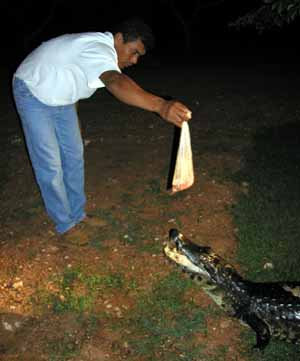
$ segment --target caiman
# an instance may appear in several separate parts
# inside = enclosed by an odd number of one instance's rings
[[[300,283],[286,282],[253,282],[242,277],[231,264],[227,263],[222,257],[212,251],[211,247],[204,247],[196,244],[186,238],[177,229],[172,229],[167,243],[164,247],[164,252],[168,259],[172,260],[193,278],[197,281],[204,290],[229,316],[239,319],[243,324],[247,324],[256,334],[256,344],[254,347],[262,350],[267,346],[270,341],[271,337],[295,343],[300,343]]]

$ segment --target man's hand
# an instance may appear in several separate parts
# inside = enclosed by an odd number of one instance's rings
[[[180,127],[184,121],[188,121],[191,117],[192,113],[191,112],[186,106],[181,103],[177,101],[172,100],[170,101],[164,101],[159,112],[159,115],[165,120],[172,123],[177,126]]]

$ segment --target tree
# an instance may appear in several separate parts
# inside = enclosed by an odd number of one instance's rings
[[[188,8],[185,3],[181,1],[171,0],[161,0],[161,3],[165,5],[176,20],[180,27],[183,33],[186,53],[188,53],[191,51],[192,43],[193,26],[196,24],[199,19],[199,15],[202,10],[210,8],[215,7],[225,2],[227,0],[197,0],[190,2]]]
[[[251,11],[240,17],[233,22],[228,25],[239,29],[246,26],[254,26],[259,33],[272,28],[277,27],[281,27],[286,24],[293,22],[300,14],[300,0],[262,0],[262,4],[257,8]]]

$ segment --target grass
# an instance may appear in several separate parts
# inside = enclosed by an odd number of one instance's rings
[[[300,237],[300,189],[299,185],[300,169],[300,126],[296,124],[288,124],[282,127],[261,129],[254,137],[254,146],[251,152],[245,155],[245,161],[243,169],[235,176],[235,180],[249,183],[247,194],[242,194],[233,209],[234,220],[238,230],[239,246],[237,256],[238,260],[243,267],[245,276],[254,281],[291,281],[300,279],[299,261],[300,257],[299,241]],[[299,347],[276,341],[272,341],[263,354],[249,354],[249,359],[263,361],[275,360],[298,359],[300,352]],[[253,332],[249,332],[246,337],[249,341],[253,336]],[[263,268],[267,262],[272,264],[273,268]],[[256,343],[252,339],[251,344]]]
[[[47,347],[49,355],[49,361],[62,361],[69,360],[70,358],[75,356],[79,354],[80,349],[80,345],[78,345],[72,336],[67,333],[65,333],[62,338],[60,337],[59,339],[48,342]]]
[[[165,190],[158,177],[146,181],[142,180],[129,185],[120,195],[121,212],[116,212],[115,209],[96,209],[93,213],[106,221],[109,227],[104,227],[99,234],[90,243],[94,248],[101,249],[104,240],[114,239],[118,239],[125,244],[135,246],[138,252],[161,253],[161,245],[155,239],[157,236],[154,230],[158,223],[156,215],[159,213],[161,223],[167,223],[169,219],[176,218],[178,227],[181,228],[180,217],[186,211],[180,210],[172,211],[171,203],[175,199],[180,199],[185,196],[179,193],[171,197]],[[145,209],[149,211],[149,216],[145,215]]]
[[[300,352],[299,345],[296,345],[274,340],[267,347],[263,352],[253,349],[253,346],[256,342],[255,336],[253,332],[249,330],[245,329],[241,336],[242,342],[247,346],[242,353],[244,357],[245,357],[250,361],[278,361],[295,360],[299,360],[300,356]]]
[[[176,272],[156,282],[151,290],[141,290],[134,278],[126,282],[123,274],[104,270],[101,275],[78,268],[65,269],[55,280],[55,291],[39,290],[34,298],[36,306],[46,306],[46,311],[52,310],[56,319],[72,313],[85,331],[85,335],[78,341],[72,334],[65,332],[54,340],[48,340],[49,361],[64,361],[78,355],[82,340],[97,327],[99,317],[103,317],[110,327],[117,329],[124,342],[128,342],[130,352],[127,359],[172,361],[176,360],[196,360],[209,361],[224,360],[230,351],[226,346],[216,347],[214,356],[205,354],[205,344],[196,340],[197,333],[206,334],[206,317],[219,317],[224,312],[215,306],[203,309],[185,295],[195,286],[195,294],[199,288]],[[244,169],[234,177],[239,182],[247,182],[249,193],[242,195],[233,210],[234,220],[238,228],[239,246],[237,257],[247,277],[259,281],[286,279],[300,279],[298,241],[300,232],[298,219],[300,214],[299,160],[299,142],[295,135],[300,134],[298,125],[291,124],[285,127],[265,129],[257,133],[253,139],[254,146],[251,152],[245,154]],[[101,249],[105,240],[118,239],[135,248],[137,252],[161,253],[161,244],[155,241],[154,223],[166,224],[172,217],[180,228],[180,211],[172,212],[172,202],[184,198],[184,193],[179,192],[171,198],[166,192],[161,180],[166,178],[167,170],[165,169],[147,182],[142,179],[122,189],[119,203],[122,207],[122,215],[115,209],[97,209],[95,213],[106,220],[109,226],[103,229],[91,243],[94,248]],[[203,109],[207,104],[209,129],[205,131],[205,122],[199,132],[192,132],[195,158],[216,182],[224,182],[233,177],[231,166],[222,168],[210,161],[203,165],[202,153],[218,153],[248,151],[250,134],[244,126],[261,125],[266,118],[262,116],[256,95],[252,98],[240,93],[244,89],[234,83],[234,76],[224,91],[224,112],[214,101],[206,102],[213,97],[208,91],[208,98],[204,96],[199,114],[195,111],[195,121],[203,117]],[[117,319],[113,316],[94,314],[97,297],[117,290],[121,293],[133,289],[135,306],[124,314],[124,319]],[[299,347],[280,342],[272,341],[264,353],[249,352],[255,341],[253,332],[246,330],[242,340],[249,351],[246,355],[249,360],[274,361],[299,359]],[[102,128],[111,129],[124,123],[124,118],[111,103],[111,98],[102,93],[102,104],[107,105],[109,111],[107,117],[103,111]],[[39,198],[32,197],[26,205],[27,211],[18,206],[10,212],[12,219],[33,219],[43,208]],[[3,155],[5,166],[0,169],[6,171],[5,178],[13,171]],[[276,98],[271,97],[270,109],[275,112],[277,107]],[[288,111],[284,111],[284,116],[294,116],[292,101]],[[274,269],[263,269],[266,262],[273,263]],[[151,212],[147,220],[142,215],[144,208]],[[274,114],[269,120],[273,121],[282,114]],[[29,260],[34,258],[34,251],[30,251]],[[197,97],[201,97],[201,90],[197,87]],[[203,211],[200,207],[198,214],[199,221]],[[263,103],[261,109],[267,109],[268,104]],[[16,264],[13,276],[18,274]],[[244,112],[237,109],[245,106]],[[135,130],[137,121],[130,130]],[[151,213],[154,208],[160,213]],[[267,97],[261,97],[264,103]],[[85,317],[89,318],[87,325]],[[236,92],[231,91],[236,87]]]
[[[195,360],[202,352],[204,346],[196,345],[193,336],[196,332],[205,332],[206,328],[205,316],[205,312],[201,309],[192,301],[183,300],[186,291],[193,286],[191,281],[183,279],[180,274],[172,273],[165,278],[157,282],[154,287],[150,292],[140,296],[135,307],[125,320],[116,327],[130,330],[130,334],[125,336],[132,353],[137,359],[152,360],[157,358],[170,361],[179,359],[186,360]]]
[[[300,189],[299,185],[300,169],[300,149],[299,130],[293,123],[280,128],[265,129],[256,135],[253,151],[246,156],[245,166],[238,176],[241,181],[246,181],[249,185],[249,193],[241,196],[238,203],[233,210],[235,222],[238,228],[238,234],[240,247],[238,255],[241,262],[248,270],[246,275],[257,280],[261,279],[268,280],[293,280],[300,279],[300,272],[299,268],[300,254],[299,248],[300,226],[299,220],[300,212]],[[273,271],[263,269],[265,262],[271,262],[274,266]]]
[[[254,136],[252,150],[245,155],[244,168],[237,174],[233,175],[235,181],[248,183],[247,192],[243,193],[232,210],[235,223],[238,229],[239,246],[237,256],[246,276],[255,281],[300,280],[298,242],[300,231],[299,219],[300,211],[300,188],[298,184],[300,173],[300,143],[295,135],[300,133],[293,124],[282,128],[263,129]],[[183,360],[190,361],[200,359],[204,361],[225,359],[230,351],[226,346],[216,347],[213,354],[205,354],[205,345],[196,341],[195,335],[206,333],[206,317],[219,317],[218,309],[201,308],[191,299],[185,299],[186,292],[194,287],[198,291],[192,282],[182,277],[180,273],[175,272],[156,282],[150,291],[141,291],[136,284],[126,284],[121,273],[109,273],[104,275],[88,274],[79,269],[66,269],[57,281],[59,293],[46,298],[55,313],[72,312],[81,315],[85,313],[92,314],[94,301],[100,292],[108,292],[113,289],[136,289],[136,306],[116,322],[114,317],[106,316],[111,328],[118,332],[124,339],[115,345],[116,349],[126,342],[132,360],[147,360],[159,359],[164,361]],[[141,193],[124,193],[121,197],[123,219],[117,217],[113,210],[99,210],[99,215],[112,225],[115,233],[113,237],[117,237],[125,243],[135,246],[137,251],[161,252],[155,249],[154,237],[151,233],[152,224],[150,220],[142,219],[138,211],[145,206],[143,199],[150,195],[155,207],[159,207],[164,221],[175,216],[168,211],[170,197],[165,195],[157,179],[152,179],[146,185]],[[242,343],[247,346],[242,355],[249,360],[266,361],[284,361],[288,359],[298,359],[300,355],[299,347],[282,342],[272,341],[263,353],[251,350],[255,341],[254,332],[246,329],[242,336]],[[66,360],[77,354],[78,346],[66,335],[57,343],[49,344],[49,354],[52,360]],[[102,232],[102,238],[91,245],[100,247],[103,239],[113,235]],[[264,269],[264,263],[273,263],[274,269]],[[139,184],[135,184],[136,189],[140,189]],[[229,175],[225,169],[227,179]]]
[[[62,274],[62,275],[56,277],[53,282],[57,285],[57,290],[54,294],[44,290],[38,290],[33,298],[33,300],[37,307],[42,308],[45,306],[50,309],[55,313],[72,312],[82,315],[85,312],[92,312],[94,304],[97,300],[98,295],[104,292],[107,293],[115,289],[122,290],[125,286],[125,282],[122,274],[117,272],[109,273],[104,275],[92,274],[85,272],[78,267],[73,269],[66,268]],[[131,288],[135,286],[130,284],[125,287]]]
[[[198,360],[206,347],[197,343],[194,336],[198,333],[206,333],[206,311],[195,304],[193,299],[187,300],[185,296],[187,291],[196,286],[191,280],[183,278],[180,272],[175,272],[156,282],[150,291],[145,291],[137,288],[133,281],[125,282],[123,276],[117,272],[103,275],[89,274],[79,268],[67,269],[55,281],[58,288],[55,294],[50,294],[45,291],[40,293],[35,299],[36,303],[42,303],[55,314],[59,315],[66,314],[73,315],[75,321],[82,324],[82,328],[86,331],[79,337],[67,332],[57,339],[46,341],[49,360],[58,361],[68,360],[77,355],[83,342],[87,335],[88,330],[92,333],[97,327],[99,317],[105,320],[124,340],[117,344],[128,343],[133,357],[137,359],[153,360],[159,355],[160,359],[167,361],[175,361],[179,358],[186,361]],[[136,306],[116,322],[115,316],[103,313],[95,315],[94,304],[99,294],[106,294],[112,290],[118,290],[119,293],[130,289],[136,289]]]
[[[18,206],[14,209],[12,213],[12,217],[18,219],[22,219],[27,221],[33,219],[43,211],[43,204],[41,199],[39,195],[37,194],[36,194],[32,196],[26,201],[26,205]]]
[[[104,293],[107,294],[114,290],[122,290],[124,287],[124,282],[123,275],[116,272],[101,275],[85,272],[80,267],[72,269],[66,268],[61,276],[57,276],[53,281],[57,286],[55,294],[45,290],[37,291],[33,300],[37,308],[41,310],[41,316],[45,309],[51,310],[53,314],[58,316],[69,315],[73,325],[75,324],[79,331],[66,331],[62,334],[58,333],[56,337],[44,340],[48,356],[49,361],[67,361],[80,354],[81,347],[84,341],[92,336],[99,326],[99,319],[105,317],[104,312],[96,312],[95,306],[99,295]],[[134,285],[130,283],[127,287],[132,288]],[[69,328],[66,324],[65,329]]]
[[[73,328],[76,324],[77,331],[71,328],[68,331],[68,326],[66,326],[64,332],[58,332],[53,338],[53,334],[49,339],[46,338],[45,347],[48,352],[48,361],[66,361],[72,359],[80,354],[81,348],[85,340],[90,338],[99,326],[99,317],[93,314],[87,315],[78,315],[72,314],[73,318],[72,322]],[[68,322],[66,319],[66,323]]]

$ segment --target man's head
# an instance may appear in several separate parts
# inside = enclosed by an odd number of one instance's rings
[[[141,20],[137,18],[133,18],[123,22],[114,27],[112,31],[114,35],[114,43],[118,56],[118,61],[120,69],[136,64],[138,61],[139,57],[145,54],[147,50],[153,48],[154,44],[154,37],[150,27]]]

